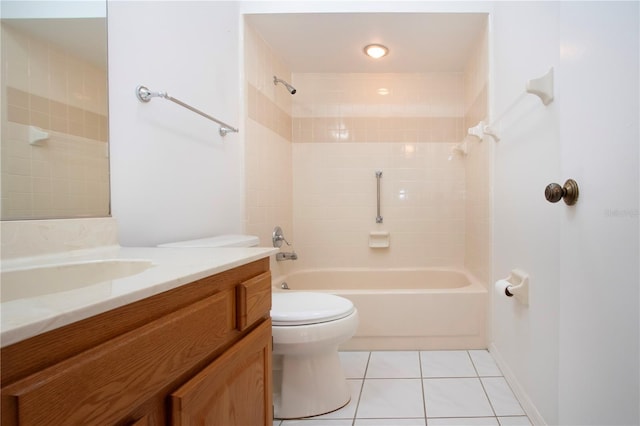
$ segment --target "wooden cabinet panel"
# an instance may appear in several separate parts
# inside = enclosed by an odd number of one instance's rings
[[[236,298],[237,302],[237,328],[241,331],[258,320],[268,315],[271,308],[271,276],[270,272],[266,272],[254,278],[238,284]]]
[[[227,341],[235,323],[234,290],[228,289],[181,309],[141,327],[8,386],[2,389],[3,409],[8,409],[13,416],[3,416],[3,425],[17,423],[26,425],[113,424],[125,417],[132,409],[152,397],[156,392],[187,372]]]
[[[130,426],[152,426],[152,424],[149,418],[149,416],[144,416],[144,417],[130,424]]]
[[[171,395],[172,420],[174,425],[182,426],[197,425],[252,426],[272,426],[271,347],[271,320],[267,320]]]

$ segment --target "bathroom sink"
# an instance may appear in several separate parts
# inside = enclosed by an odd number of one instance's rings
[[[101,282],[110,281],[135,275],[144,271],[154,265],[151,261],[134,259],[109,259],[105,260],[74,262],[15,269],[2,271],[0,275],[0,301],[4,302],[24,298],[29,298],[67,291],[84,288]]]

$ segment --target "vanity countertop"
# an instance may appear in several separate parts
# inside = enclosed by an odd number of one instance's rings
[[[8,301],[0,303],[0,345],[4,347],[28,338],[101,313],[160,293],[180,286],[269,256],[277,252],[276,248],[259,247],[239,248],[140,248],[112,246],[95,249],[71,251],[62,254],[13,259],[2,262],[2,271],[14,269],[49,266],[73,262],[87,262],[109,260],[146,260],[152,262],[153,266],[146,270],[135,275],[91,285],[79,289]]]

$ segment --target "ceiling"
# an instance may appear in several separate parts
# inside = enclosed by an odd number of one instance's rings
[[[486,29],[487,14],[453,13],[309,13],[305,14],[274,14],[246,15],[247,24],[256,30],[290,68],[293,73],[329,73],[456,72],[463,71],[472,49]],[[378,42],[388,47],[390,51],[388,55],[378,60],[371,59],[363,54],[364,45]]]

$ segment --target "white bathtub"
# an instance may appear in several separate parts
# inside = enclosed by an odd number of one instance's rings
[[[473,349],[486,348],[486,321],[488,297],[486,288],[471,275],[463,271],[432,269],[394,269],[390,270],[348,269],[302,270],[274,280],[274,291],[316,291],[333,293],[350,299],[359,311],[360,324],[355,336],[340,348],[348,350],[421,350],[444,349]],[[291,290],[280,290],[284,281]]]

